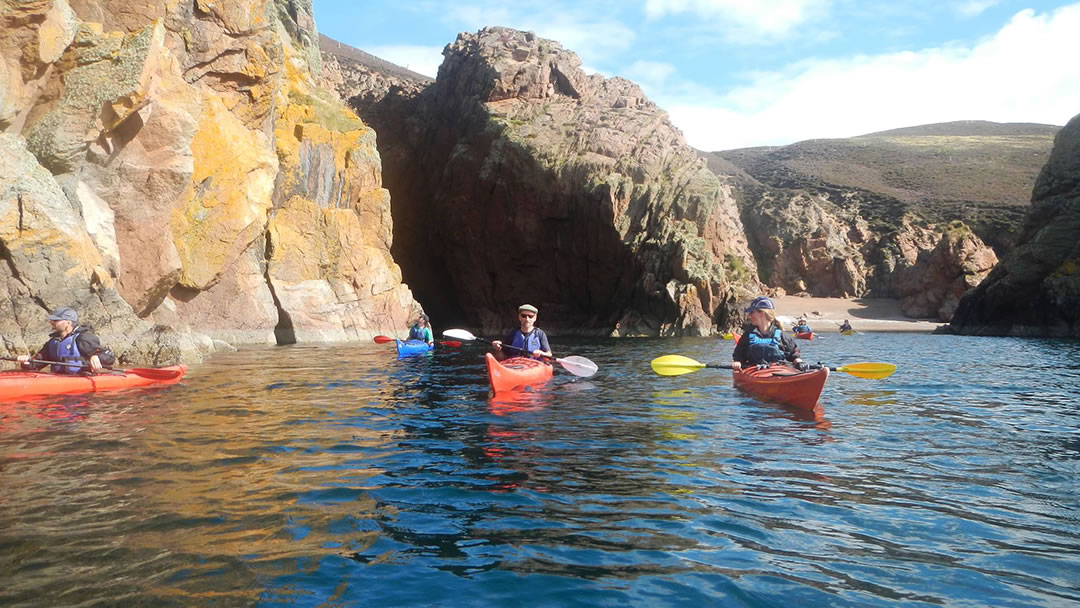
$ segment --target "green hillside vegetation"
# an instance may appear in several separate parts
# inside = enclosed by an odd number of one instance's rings
[[[863,213],[873,216],[894,215],[896,210],[909,213],[939,224],[959,219],[972,226],[982,238],[1001,252],[1010,249],[1030,199],[1035,180],[1047,160],[1059,127],[1033,124],[1002,124],[979,121],[967,121],[905,128],[845,139],[809,140],[782,147],[747,148],[706,154],[710,167],[722,173],[726,160],[762,183],[773,188],[801,188],[811,190],[860,190],[865,201],[887,202],[892,211],[863,208]]]

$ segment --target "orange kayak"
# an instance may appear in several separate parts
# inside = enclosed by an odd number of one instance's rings
[[[813,409],[818,402],[829,374],[828,368],[824,367],[801,372],[786,364],[775,364],[768,368],[760,370],[752,367],[733,372],[734,385],[755,397],[778,402],[802,409]]]
[[[545,382],[551,379],[553,374],[552,366],[535,359],[519,357],[510,358],[500,363],[491,353],[486,353],[485,357],[490,384],[495,393],[510,391],[528,386]]]
[[[800,332],[795,334],[795,339],[813,340],[814,338],[813,332]]]
[[[27,397],[66,394],[73,394],[157,385],[167,385],[179,382],[187,370],[186,364],[160,368],[134,368],[113,373],[107,372],[91,375],[76,375],[58,374],[36,371],[21,371],[17,370],[0,372],[0,400],[12,400]]]

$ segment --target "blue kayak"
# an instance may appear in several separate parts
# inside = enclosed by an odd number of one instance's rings
[[[400,340],[395,340],[398,356],[404,356],[422,353],[431,351],[434,347],[421,340],[409,340],[404,342]]]

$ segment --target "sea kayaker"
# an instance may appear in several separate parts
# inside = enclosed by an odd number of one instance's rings
[[[98,337],[92,333],[92,328],[78,324],[78,314],[73,308],[61,307],[53,311],[47,318],[53,330],[49,339],[36,355],[21,355],[17,357],[23,369],[38,370],[48,364],[30,362],[31,360],[60,362],[51,366],[51,372],[61,374],[77,374],[87,369],[96,372],[115,363],[116,359],[112,351],[101,345]]]
[[[433,344],[433,334],[429,324],[429,316],[421,312],[413,326],[410,329],[408,339],[426,342],[429,346]]]
[[[522,304],[518,309],[519,328],[512,331],[507,335],[505,343],[518,349],[522,349],[531,354],[534,358],[549,357],[553,357],[546,334],[540,329],[535,327],[535,322],[538,315],[538,308],[529,304]],[[505,341],[495,340],[491,342],[497,351],[502,352],[502,345]]]
[[[810,327],[806,322],[805,318],[799,318],[796,324],[793,328],[793,332],[798,333],[813,333]]]
[[[839,330],[842,332],[854,331],[852,327],[847,319],[845,319],[843,323],[842,325],[841,323]]]
[[[754,299],[744,312],[749,313],[750,323],[744,326],[741,337],[736,345],[733,354],[732,369],[738,370],[744,366],[768,364],[787,360],[801,370],[806,370],[807,366],[801,359],[799,350],[792,337],[784,333],[780,325],[776,320],[774,303],[767,297],[762,296]]]

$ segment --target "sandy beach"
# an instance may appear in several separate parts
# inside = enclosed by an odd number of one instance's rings
[[[882,298],[857,298],[853,299],[806,297],[789,295],[773,298],[778,316],[785,329],[789,329],[797,317],[802,316],[816,333],[839,332],[839,326],[846,318],[856,332],[931,332],[944,323],[936,320],[907,318],[902,314],[898,300]]]

